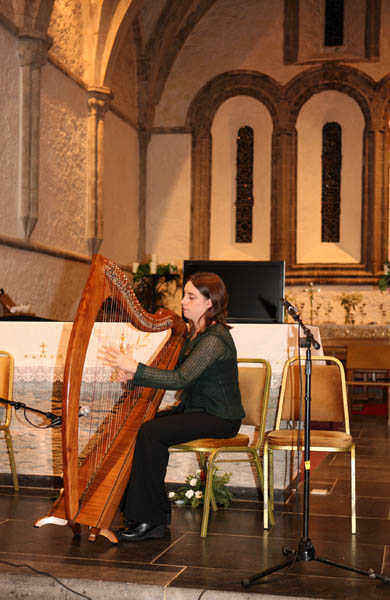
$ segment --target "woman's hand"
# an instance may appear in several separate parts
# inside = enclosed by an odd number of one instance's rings
[[[125,354],[113,347],[104,347],[102,353],[97,357],[104,362],[104,364],[113,368],[119,369],[116,378],[120,381],[125,381],[133,378],[138,365],[138,364],[134,359],[129,345],[127,345]]]

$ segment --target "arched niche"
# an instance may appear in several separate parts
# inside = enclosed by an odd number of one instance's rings
[[[191,202],[190,251],[191,259],[208,259],[210,255],[210,238],[212,167],[212,140],[211,129],[215,114],[221,105],[231,98],[238,96],[250,96],[265,106],[272,120],[274,130],[279,128],[280,117],[278,113],[278,107],[281,103],[281,86],[267,76],[252,72],[228,72],[218,76],[206,84],[199,92],[192,102],[188,112],[186,126],[192,133],[192,179]]]

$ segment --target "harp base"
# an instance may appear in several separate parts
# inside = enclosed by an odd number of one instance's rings
[[[117,537],[111,530],[102,528],[98,528],[92,527],[91,529],[90,527],[90,532],[88,538],[89,541],[94,542],[96,539],[97,535],[101,535],[107,538],[112,544],[116,544],[118,543],[118,539]]]
[[[43,518],[42,518],[35,522],[34,525],[35,527],[39,527],[43,526],[47,524],[53,524],[63,526],[68,524],[68,520],[52,516],[48,516]]]
[[[73,531],[74,535],[81,536],[81,526],[79,523],[53,516],[47,516],[40,519],[34,523],[34,527],[41,527],[48,524],[52,524],[62,526],[68,525]],[[89,527],[89,531],[88,540],[92,542],[96,541],[97,536],[100,535],[107,538],[111,543],[116,544],[118,543],[118,539],[116,535],[109,529],[93,527]]]

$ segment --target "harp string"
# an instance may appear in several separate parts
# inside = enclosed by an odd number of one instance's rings
[[[80,415],[87,411],[87,417],[80,417],[79,436],[79,461],[80,465],[88,455],[88,462],[86,490],[121,429],[123,423],[129,416],[136,404],[144,389],[131,383],[121,383],[116,380],[116,371],[104,365],[97,357],[100,349],[104,347],[113,346],[125,353],[128,344],[136,359],[158,367],[168,350],[165,341],[172,331],[168,329],[163,333],[141,332],[133,326],[126,303],[123,302],[123,290],[109,281],[110,294],[102,306],[100,323],[95,323],[92,337],[94,346],[93,350],[96,376],[89,373],[89,388],[86,401],[85,394],[80,397]],[[159,345],[152,344],[151,357],[147,349],[148,340],[157,335],[160,339]]]

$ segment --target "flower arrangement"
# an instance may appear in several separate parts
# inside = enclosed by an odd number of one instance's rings
[[[345,311],[345,318],[344,323],[349,324],[354,323],[353,314],[356,309],[358,305],[362,300],[363,298],[361,294],[354,292],[349,294],[343,293],[339,296],[337,298],[340,302]]]
[[[133,268],[133,285],[136,296],[143,306],[148,312],[153,313],[159,308],[163,306],[167,295],[174,295],[181,281],[181,275],[176,265],[169,264],[157,264],[150,261],[146,263],[134,263]]]
[[[196,508],[203,504],[204,500],[204,494],[206,482],[206,477],[203,469],[198,469],[195,474],[189,474],[186,478],[186,485],[180,487],[174,491],[170,491],[168,494],[170,501],[179,504],[187,505]],[[230,480],[231,474],[227,473],[220,475],[217,474],[218,468],[214,470],[212,481],[212,487],[216,503],[224,508],[228,508],[232,499],[232,493],[226,487]]]

